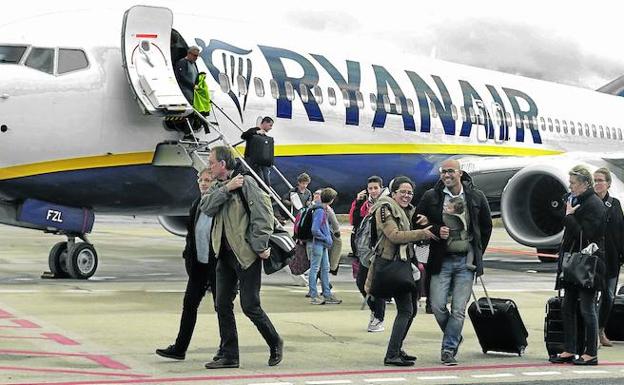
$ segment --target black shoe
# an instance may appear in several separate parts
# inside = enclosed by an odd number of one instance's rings
[[[585,360],[581,357],[577,358],[579,359],[575,359],[571,362],[575,365],[586,366],[593,366],[598,365],[598,359],[596,355],[595,357]]]
[[[171,345],[164,349],[156,349],[155,353],[160,356],[162,357],[179,360],[184,360],[185,358],[185,352],[178,352],[176,349],[175,345]]]
[[[279,364],[282,360],[283,358],[283,347],[284,343],[282,339],[280,337],[276,346],[270,348],[270,357],[268,361],[268,365],[271,366],[275,366]]]
[[[426,304],[425,310],[426,314],[433,314],[433,312],[432,308],[430,304]]]
[[[406,351],[400,350],[399,355],[403,360],[410,361],[416,361],[418,357],[410,355],[405,352]]]
[[[214,360],[212,361],[217,361],[225,357],[224,356],[224,355],[220,349],[219,348],[215,354],[212,359]]]
[[[574,360],[575,362],[575,356],[573,355],[567,357],[563,357],[559,355],[554,355],[556,356],[552,356],[549,358],[549,362],[557,364],[564,363],[572,363]]]
[[[234,359],[228,358],[223,357],[215,361],[209,362],[205,364],[205,368],[208,369],[213,369],[234,368],[239,368],[239,361],[238,359]]]
[[[385,357],[384,360],[384,365],[387,366],[412,366],[415,364],[414,361],[407,360],[402,357],[399,354],[398,356],[392,357]]]

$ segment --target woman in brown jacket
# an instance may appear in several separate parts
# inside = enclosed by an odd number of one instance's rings
[[[417,265],[414,254],[413,242],[426,239],[430,239],[435,237],[427,228],[420,230],[410,230],[411,218],[414,213],[414,207],[410,204],[413,197],[414,183],[407,177],[401,176],[394,179],[389,188],[391,196],[379,198],[371,210],[375,215],[378,241],[380,240],[376,250],[376,258],[382,258],[388,260],[399,258],[404,261],[413,261]],[[402,345],[417,311],[417,294],[416,289],[414,291],[398,292],[393,295],[396,304],[397,312],[384,361],[384,365],[403,366],[412,366],[417,358],[409,355],[402,350]],[[412,269],[412,263],[406,263],[405,268]],[[419,224],[425,224],[426,218],[419,219]]]

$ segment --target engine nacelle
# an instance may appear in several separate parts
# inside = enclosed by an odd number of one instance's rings
[[[501,214],[504,225],[509,235],[517,242],[527,246],[541,249],[558,248],[563,234],[563,218],[565,214],[565,209],[562,198],[567,191],[568,179],[568,172],[574,164],[553,166],[540,164],[528,166],[516,173],[508,182],[503,191],[501,198]]]
[[[188,216],[158,216],[158,221],[164,229],[172,234],[183,237],[187,236],[187,222],[189,218]]]

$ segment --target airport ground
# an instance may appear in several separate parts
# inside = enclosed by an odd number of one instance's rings
[[[518,305],[529,333],[528,347],[524,355],[483,354],[468,318],[465,324],[465,341],[459,354],[460,365],[452,368],[442,366],[439,361],[441,335],[433,317],[421,307],[405,343],[405,350],[419,357],[415,366],[407,369],[383,367],[383,358],[395,313],[393,305],[388,306],[385,332],[366,333],[369,311],[360,309],[361,297],[354,284],[348,258],[332,280],[335,292],[344,302],[339,305],[311,306],[305,296],[308,288],[296,286],[292,278],[283,272],[263,277],[262,298],[263,306],[285,340],[284,361],[277,367],[267,367],[268,349],[257,331],[236,306],[240,344],[240,368],[214,371],[205,370],[203,364],[212,358],[218,344],[218,328],[211,297],[202,304],[194,338],[184,361],[173,361],[156,357],[154,350],[172,344],[177,331],[186,277],[181,257],[184,239],[167,234],[152,218],[99,218],[91,238],[100,254],[100,265],[95,276],[88,281],[40,279],[41,273],[47,269],[47,253],[58,237],[15,228],[0,227],[0,384],[224,384],[228,385],[249,384],[449,384],[453,383],[624,384],[624,342],[599,351],[600,366],[590,368],[548,364],[543,338],[544,309],[547,298],[553,296],[554,264],[539,263],[530,250],[510,240],[502,228],[496,228],[486,259],[486,282],[491,296],[513,299]],[[484,294],[480,286],[474,286],[477,296]]]

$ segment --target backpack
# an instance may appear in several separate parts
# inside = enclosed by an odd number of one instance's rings
[[[294,227],[294,238],[303,241],[311,241],[313,238],[312,232],[313,212],[320,207],[303,207],[297,214],[295,218]]]
[[[375,252],[378,242],[376,223],[375,216],[375,212],[371,212],[363,218],[355,233],[355,253],[361,264],[365,267],[370,267],[370,261]]]

